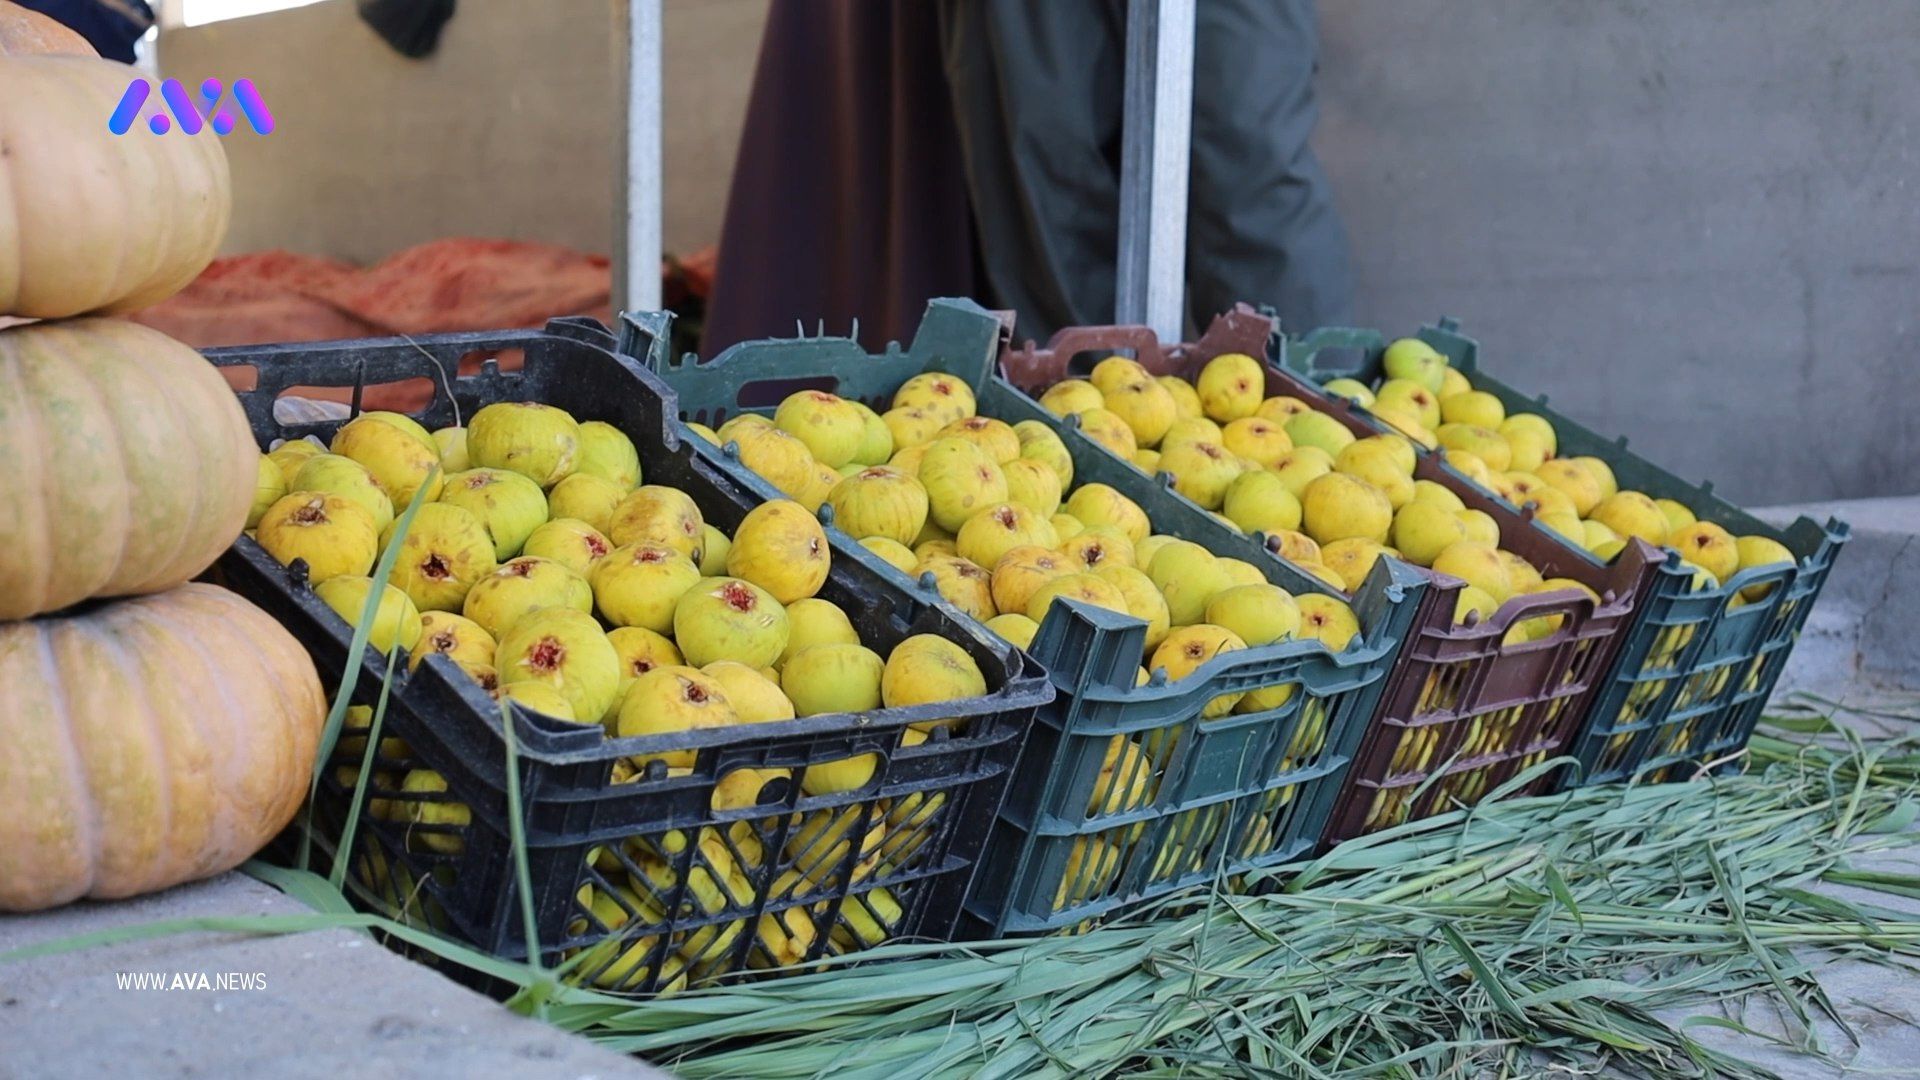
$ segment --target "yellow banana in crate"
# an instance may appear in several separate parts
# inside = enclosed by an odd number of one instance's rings
[[[1471,806],[1474,800],[1474,788],[1481,771],[1476,769],[1456,774],[1450,777],[1439,787],[1440,797],[1429,804],[1428,813],[1442,813],[1453,809],[1458,805]]]
[[[868,814],[867,807],[856,805],[832,810],[818,810],[795,816],[793,832],[788,837],[784,851],[792,863],[792,868],[808,885],[822,887],[840,883],[843,863],[847,857],[854,833]],[[878,865],[882,845],[887,831],[884,819],[876,816],[861,837],[859,855],[852,868],[851,881],[857,883],[871,877]]]
[[[1444,732],[1448,725],[1434,724],[1421,729],[1421,736],[1418,754],[1414,762],[1413,772],[1430,773],[1438,763],[1438,756]]]
[[[908,866],[914,855],[938,829],[936,819],[948,800],[945,792],[917,792],[902,796],[886,805],[884,821],[885,835],[877,853],[877,860],[882,873],[890,873]],[[927,734],[908,727],[902,734],[902,746],[915,746],[926,742]]]
[[[1691,706],[1697,697],[1700,686],[1700,676],[1696,674],[1683,682],[1674,702],[1673,709],[1678,710],[1685,709]]]
[[[1719,668],[1710,679],[1707,697],[1718,697],[1730,683],[1733,672],[1731,665]]]
[[[597,945],[570,951],[569,957],[581,952],[600,953],[582,961],[577,970],[587,975],[592,983],[604,989],[633,989],[644,983],[650,973],[646,965],[659,944],[658,933],[650,933],[635,937],[619,937],[636,915],[646,924],[664,923],[664,915],[658,905],[642,898],[630,889],[613,886],[598,886],[590,882],[580,886],[576,898],[577,904],[593,918],[578,917],[568,925],[568,933],[576,937],[604,932],[608,937]],[[671,968],[685,968],[669,956]],[[677,973],[684,978],[683,969]]]
[[[714,915],[753,903],[753,890],[731,853],[724,838],[710,826],[701,828],[689,864],[682,916]],[[651,843],[630,840],[627,847],[640,876],[631,877],[631,888],[644,901],[663,908],[681,881],[673,864],[653,850]],[[744,919],[701,926],[686,937],[677,950],[691,965],[725,954],[743,929]]]
[[[1692,731],[1690,725],[1682,727],[1673,735],[1666,750],[1668,755],[1681,755],[1687,753],[1692,747]]]
[[[1457,680],[1450,677],[1451,669],[1429,673],[1423,685],[1422,691],[1414,710],[1416,715],[1433,712],[1454,710],[1458,707]]]
[[[846,953],[879,945],[891,937],[904,918],[904,909],[886,888],[876,888],[867,892],[849,896],[842,905],[838,922],[830,931],[830,942],[837,952]]]
[[[1405,798],[1407,793],[1404,788],[1382,789],[1376,796],[1372,809],[1364,827],[1369,831],[1388,828],[1401,823],[1405,820],[1406,813]]]
[[[651,973],[647,960],[656,952],[659,941],[658,935],[644,935],[634,939],[608,938],[599,945],[583,950],[593,954],[579,965],[594,985],[609,990],[634,989],[642,985]],[[685,967],[670,953],[668,959],[673,968]],[[603,959],[598,953],[615,953],[610,961]],[[679,976],[684,978],[683,969]]]
[[[1141,747],[1123,736],[1114,736],[1109,743],[1088,804],[1089,816],[1116,814],[1146,805],[1152,797],[1153,763]]]
[[[1149,875],[1149,881],[1163,881],[1206,868],[1213,842],[1228,814],[1228,804],[1217,804],[1181,812],[1175,816],[1163,838]]]
[[[471,810],[465,804],[455,801],[423,801],[398,803],[403,817],[415,825],[440,825],[463,829],[471,824]],[[443,854],[458,854],[464,850],[464,836],[459,833],[425,832],[410,832],[409,839],[410,850],[421,850]],[[407,773],[400,787],[402,792],[426,795],[439,795],[448,792],[448,784],[442,775],[432,770],[416,769]]]
[[[568,935],[577,936],[590,933],[617,932],[629,922],[634,911],[647,911],[647,906],[632,890],[614,886],[597,887],[593,882],[582,883],[576,893],[576,904],[592,917],[576,917],[568,926]]]
[[[353,867],[355,876],[377,899],[385,913],[401,922],[421,926],[427,925],[416,881],[406,864],[392,864],[376,838],[363,832]]]
[[[817,939],[818,931],[815,915],[824,905],[797,905],[779,910],[764,912],[758,919],[756,929],[756,944],[760,947],[749,952],[749,965],[756,968],[788,966],[803,961]],[[770,902],[805,891],[806,880],[792,870],[782,874],[772,885]]]
[[[1057,911],[1083,903],[1102,894],[1117,872],[1119,865],[1119,848],[1103,836],[1084,836],[1075,839],[1069,851],[1061,881],[1057,890],[1053,907]]]
[[[372,708],[365,706],[351,706],[347,711],[343,725],[343,734],[337,739],[334,760],[346,763],[334,766],[335,780],[350,792],[357,785],[360,774],[359,763],[366,749],[366,735],[371,723]],[[394,800],[375,797],[369,796],[365,810],[368,815],[379,820],[402,821],[407,813],[407,804]],[[383,758],[403,762],[411,757],[412,751],[402,739],[383,735],[376,756],[376,762]],[[376,768],[369,785],[370,791],[393,791],[402,785],[403,775],[393,770]]]
[[[1235,854],[1238,858],[1256,858],[1272,851],[1276,845],[1278,825],[1281,819],[1281,812],[1293,799],[1300,785],[1288,784],[1263,794],[1258,811],[1251,816]],[[1295,767],[1295,762],[1284,760],[1280,771],[1284,773]]]
[[[1430,743],[1437,731],[1437,727],[1421,727],[1408,730],[1403,734],[1401,746],[1397,749],[1396,756],[1390,775],[1402,775],[1424,769]]]
[[[1307,760],[1317,757],[1325,743],[1327,723],[1327,705],[1324,699],[1310,698],[1303,704],[1293,739],[1289,743],[1286,757],[1293,760]]]
[[[1617,762],[1619,755],[1623,754],[1631,744],[1634,733],[1629,731],[1614,735],[1608,741],[1606,749],[1606,761],[1610,767]]]
[[[1638,684],[1629,694],[1627,701],[1630,721],[1642,719],[1647,710],[1651,708],[1665,688],[1669,680],[1662,679]]]

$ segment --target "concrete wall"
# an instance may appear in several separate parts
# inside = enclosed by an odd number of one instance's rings
[[[1913,4],[1743,0],[1658,4],[1627,0],[1324,0],[1320,146],[1355,243],[1362,321],[1392,330],[1451,313],[1486,344],[1490,366],[1604,431],[1626,433],[1653,458],[1752,503],[1920,490],[1920,424],[1909,419],[1920,354],[1920,15]],[[613,122],[610,0],[464,0],[433,59],[402,60],[360,24],[347,0],[310,7],[167,34],[160,59],[170,75],[253,74],[282,122],[273,137],[230,137],[237,199],[229,250],[279,246],[370,261],[404,245],[448,234],[524,236],[601,252],[609,249]],[[716,238],[767,0],[667,0],[666,236],[670,249],[690,250]]]
[[[1603,431],[1625,433],[1651,457],[1692,478],[1713,478],[1735,501],[1765,502],[1920,491],[1920,431],[1913,388],[1920,362],[1920,10],[1910,3],[1706,0],[1671,5],[1619,0],[1328,0],[1322,3],[1321,148],[1355,244],[1363,322],[1405,329],[1444,313],[1458,316],[1509,382],[1550,392],[1557,406]]]
[[[226,141],[234,176],[235,210],[227,251],[279,247],[367,262],[412,244],[452,234],[540,240],[600,253],[611,250],[615,144],[613,6],[610,0],[463,0],[433,56],[417,61],[399,56],[360,21],[350,0],[328,0],[310,7],[166,32],[160,46],[160,69],[192,83],[208,76],[253,76],[278,121],[274,135],[235,134]],[[717,239],[767,0],[667,0],[665,8],[665,241],[671,251],[690,251]]]

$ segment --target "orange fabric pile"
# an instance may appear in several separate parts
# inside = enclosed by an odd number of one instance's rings
[[[255,343],[321,340],[540,326],[550,317],[585,314],[610,322],[610,260],[546,244],[454,237],[406,249],[366,269],[341,261],[275,250],[217,259],[182,293],[130,317],[198,348]],[[402,384],[366,390],[364,408],[411,411],[427,404],[432,389]],[[224,368],[237,389],[250,389],[251,371]],[[503,368],[518,368],[518,352],[498,357]],[[313,395],[348,401],[350,390]],[[479,356],[462,363],[463,371],[478,370]]]
[[[187,290],[132,317],[196,347],[537,326],[550,317],[581,314],[610,319],[610,266],[607,258],[550,245],[504,240],[452,238],[412,247],[365,269],[335,260],[275,250],[216,259]]]

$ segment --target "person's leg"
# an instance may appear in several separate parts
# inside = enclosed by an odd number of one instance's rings
[[[1317,116],[1311,82],[1319,50],[1313,0],[1197,0],[1187,271],[1195,323],[1204,328],[1210,318],[1240,300],[1274,305],[1289,332],[1352,321],[1352,278],[1346,234],[1333,204],[1329,184],[1308,142]]]
[[[952,96],[986,280],[994,302],[1017,312],[1020,337],[1043,339],[1061,326],[1110,322],[1113,317],[1124,40],[1121,0],[941,0],[941,27],[944,64]]]

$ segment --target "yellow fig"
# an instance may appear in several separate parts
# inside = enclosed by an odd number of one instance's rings
[[[819,522],[798,503],[775,499],[750,510],[735,531],[727,562],[727,574],[749,581],[770,593],[776,601],[785,605],[816,594],[826,581],[831,567],[828,540]]]
[[[499,402],[483,407],[469,419],[467,445],[470,459],[476,467],[508,470],[526,477],[542,489],[548,489],[576,471],[582,459],[580,425],[566,411],[536,402]]]
[[[785,650],[790,631],[786,611],[774,596],[755,584],[735,577],[704,579],[681,596],[674,610],[673,636],[682,653],[691,664],[702,666],[717,660],[733,660],[758,668],[773,665]]]
[[[584,522],[597,531],[604,533],[610,527],[613,513],[631,490],[601,477],[582,472],[577,472],[556,484],[546,497],[547,516],[553,519],[570,518]]]
[[[676,489],[657,485],[644,485],[634,490],[615,509],[605,535],[617,546],[650,543],[666,546],[686,556],[697,565],[703,558],[704,519],[699,508],[689,495]]]
[[[1203,368],[1194,385],[1204,412],[1208,417],[1222,424],[1244,417],[1254,415],[1262,403],[1266,387],[1265,371],[1260,362],[1244,354],[1230,353],[1216,357]]]
[[[588,421],[577,424],[579,449],[575,473],[594,477],[609,482],[624,492],[639,486],[643,474],[635,445],[627,436],[613,425],[600,421]]]
[[[575,717],[601,718],[612,705],[621,676],[619,660],[606,636],[591,615],[568,606],[537,609],[519,619],[500,637],[494,664],[502,686],[521,681],[535,681],[549,684],[566,696]]]
[[[265,455],[279,468],[288,492],[292,490],[292,483],[302,465],[313,456],[327,452],[325,447],[310,439],[303,438],[284,441]]]
[[[880,536],[871,536],[858,539],[861,545],[904,574],[911,574],[919,560],[910,547],[890,537]]]
[[[586,580],[558,563],[536,557],[522,556],[507,561],[475,583],[463,600],[462,614],[498,639],[525,615],[544,608],[564,607],[590,614],[593,606],[592,592]]]
[[[338,495],[363,507],[373,519],[377,531],[383,531],[393,520],[395,507],[369,471],[357,461],[337,454],[323,453],[309,456],[296,472],[286,490],[322,492]]]
[[[884,537],[904,545],[911,543],[925,526],[929,511],[927,493],[917,478],[887,466],[868,467],[843,479],[828,493],[827,502],[833,509],[833,523],[844,532],[859,538]]]
[[[333,453],[353,459],[366,468],[397,509],[407,506],[416,491],[424,486],[428,500],[438,497],[444,478],[437,446],[430,435],[409,418],[393,413],[368,412],[340,427],[329,446]]]
[[[972,415],[976,412],[975,396],[966,382],[958,377],[940,372],[926,372],[909,379],[897,389],[892,404],[896,407],[919,407],[947,417],[947,423]]]
[[[732,726],[740,720],[718,680],[690,667],[666,664],[635,677],[621,701],[614,729],[621,738],[667,734],[676,732]],[[637,766],[657,759],[671,767],[690,767],[696,763],[697,751],[689,749],[634,756]]]
[[[467,510],[449,503],[421,503],[403,539],[389,580],[404,591],[421,610],[459,611],[471,587],[497,567],[495,543],[479,520]],[[383,547],[394,542],[399,524],[397,519],[380,538]]]
[[[294,492],[279,499],[262,515],[255,535],[259,543],[275,559],[286,565],[297,559],[307,562],[309,582],[317,583],[343,575],[365,575],[372,567],[381,544],[372,517],[363,507],[337,495],[312,492]]]
[[[483,467],[448,476],[438,501],[465,509],[480,522],[493,542],[496,560],[504,561],[520,553],[528,537],[549,518],[547,497],[534,482],[516,472]],[[556,516],[579,516],[564,513]]]
[[[801,390],[790,395],[781,402],[774,415],[775,426],[799,439],[817,461],[836,469],[852,460],[866,439],[866,420],[854,403],[827,392],[815,390]]]
[[[577,519],[556,518],[541,525],[530,534],[521,549],[522,554],[552,560],[590,579],[593,567],[613,550],[613,544],[601,531]]]
[[[443,471],[447,473],[466,471],[472,467],[466,444],[467,430],[462,426],[452,426],[434,430],[432,436],[440,457]]]
[[[883,702],[887,708],[902,708],[985,696],[988,688],[980,668],[960,645],[930,633],[907,637],[891,651],[886,660],[881,686]],[[926,730],[931,724],[917,723],[915,727]]]
[[[410,647],[409,670],[416,669],[429,653],[441,653],[457,664],[463,666],[479,665],[491,668],[496,648],[496,640],[477,624],[461,615],[445,611],[418,612],[421,630],[416,647]]]
[[[411,653],[416,650],[422,633],[421,615],[407,595],[389,584],[382,591],[367,640],[370,647],[383,654],[388,653],[397,645]],[[367,577],[343,575],[330,578],[315,585],[315,594],[354,628],[360,624],[373,582]]]
[[[1247,644],[1229,629],[1202,623],[1178,627],[1170,632],[1155,650],[1148,664],[1148,668],[1165,670],[1170,681],[1177,681],[1188,676],[1221,653],[1245,649]],[[1236,692],[1215,696],[1202,709],[1202,718],[1215,718],[1228,714],[1245,692]]]
[[[682,597],[702,580],[698,569],[684,554],[658,543],[636,543],[617,548],[593,566],[589,582],[595,606],[603,620],[613,627],[640,627],[662,634],[671,632],[675,610]]]

